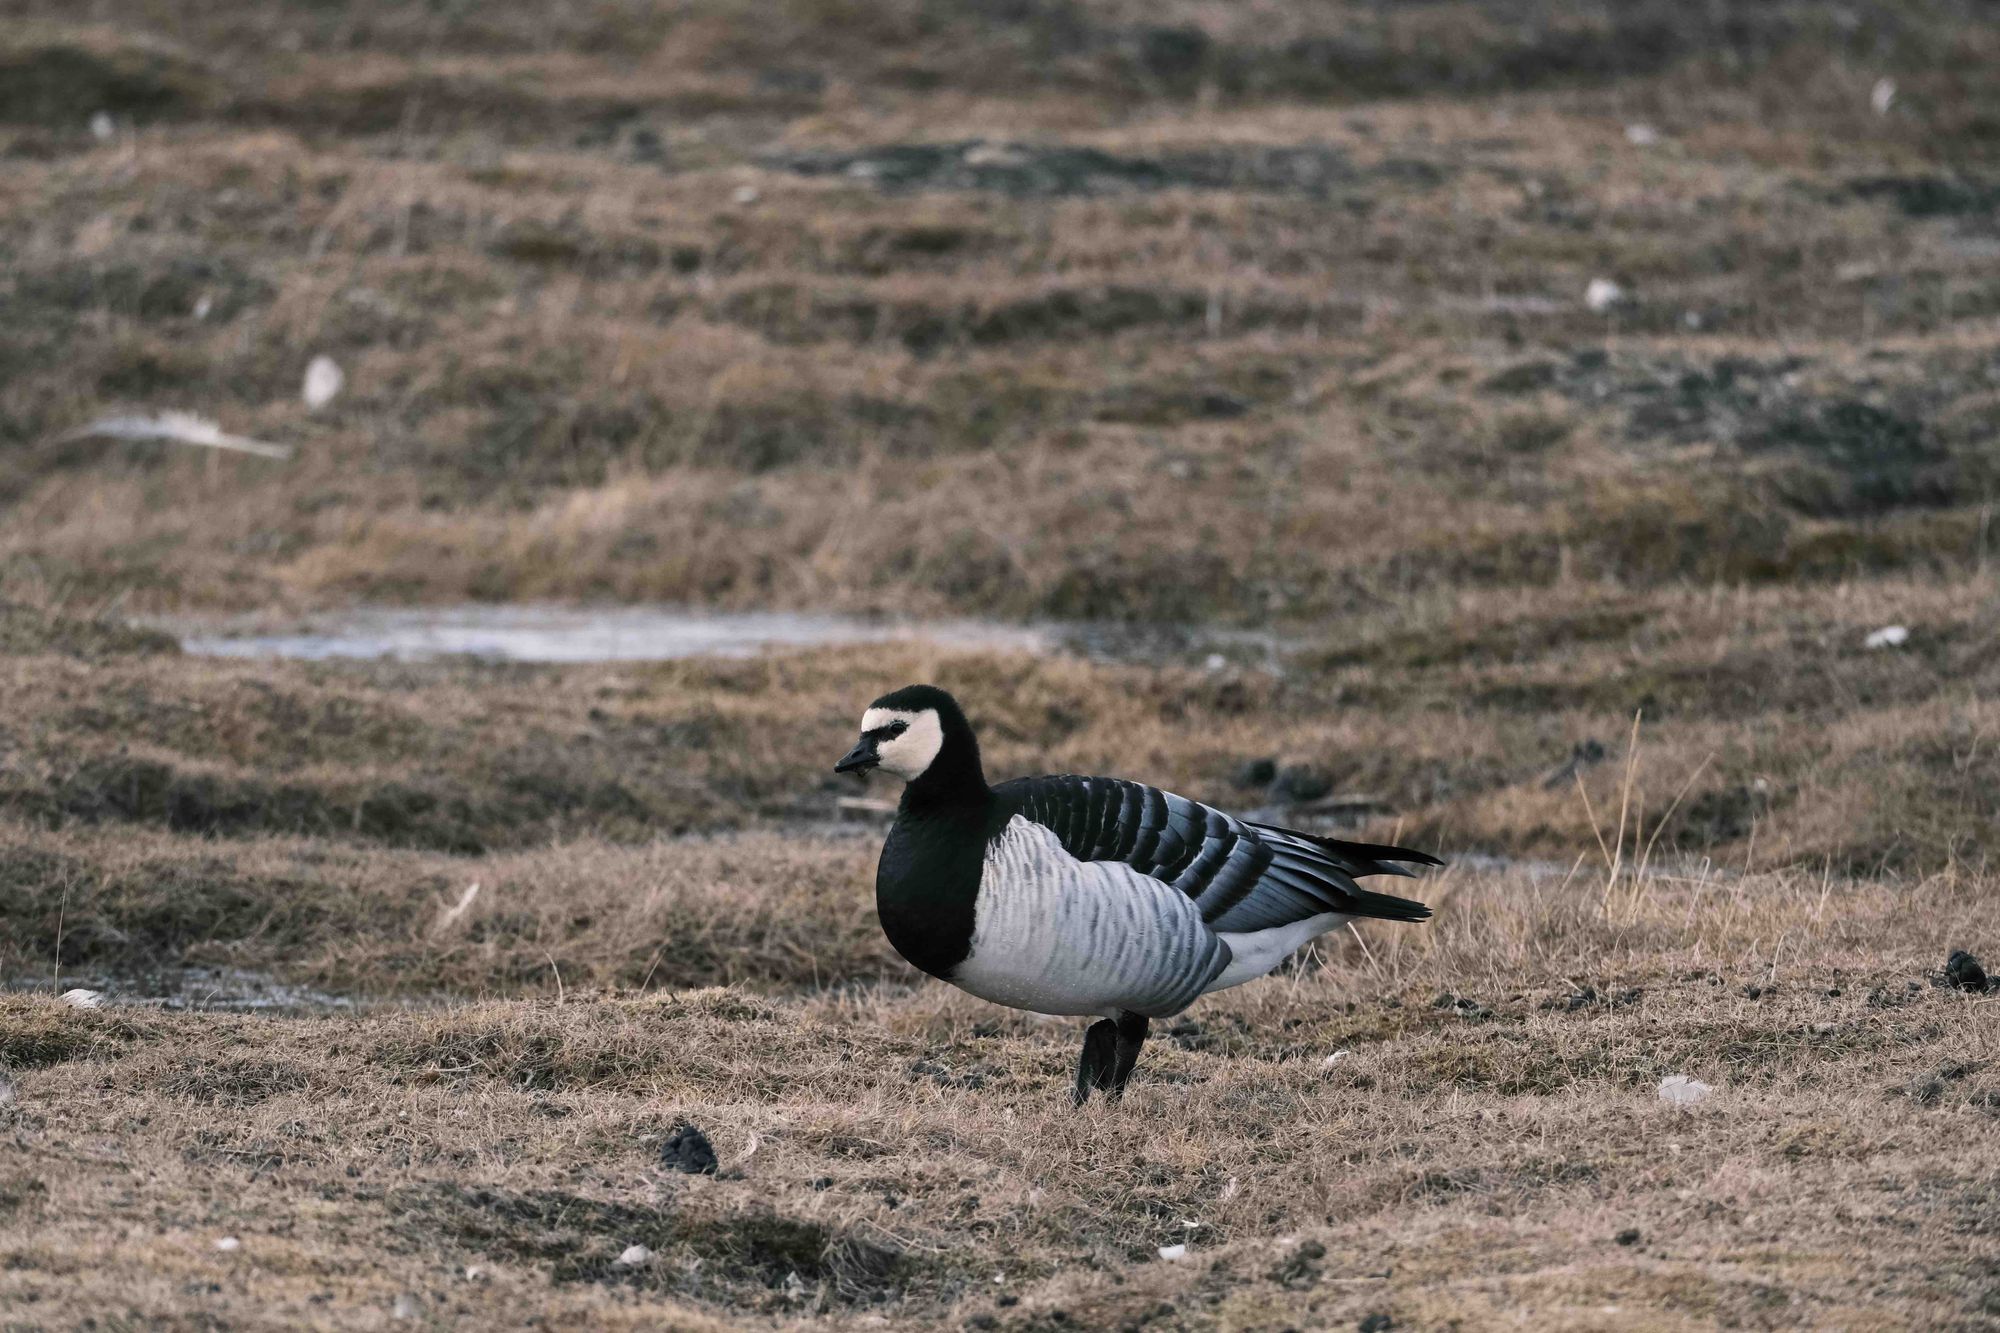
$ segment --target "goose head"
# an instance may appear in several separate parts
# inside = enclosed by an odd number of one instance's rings
[[[863,714],[857,743],[835,766],[835,772],[850,773],[879,768],[913,785],[928,779],[961,781],[970,776],[982,784],[976,738],[957,703],[948,692],[931,685],[910,685],[880,697]]]

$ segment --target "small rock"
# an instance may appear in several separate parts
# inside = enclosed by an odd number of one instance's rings
[[[108,142],[116,135],[116,125],[114,119],[108,112],[100,110],[92,115],[89,121],[89,130],[93,137],[100,142]]]
[[[214,300],[212,295],[204,294],[197,298],[192,307],[191,313],[194,320],[199,321],[205,320],[214,309]]]
[[[237,1251],[241,1246],[240,1240],[232,1236],[226,1236],[216,1240],[213,1247],[218,1251],[227,1253]]]
[[[1886,115],[1894,105],[1898,90],[1895,81],[1887,77],[1882,77],[1877,80],[1871,89],[1870,104],[1873,111],[1879,116]]]
[[[732,195],[733,202],[741,206],[747,206],[757,203],[761,197],[761,193],[756,186],[746,184],[737,188]]]
[[[1689,1106],[1697,1104],[1708,1097],[1713,1091],[1712,1086],[1685,1075],[1673,1075],[1662,1080],[1658,1087],[1657,1094],[1660,1100],[1675,1105]]]
[[[715,1175],[718,1169],[718,1158],[710,1141],[702,1131],[690,1124],[683,1123],[672,1131],[661,1150],[662,1163],[668,1167],[685,1173]]]
[[[1900,625],[1891,625],[1879,629],[1869,634],[1864,641],[1865,647],[1869,649],[1893,648],[1902,646],[1909,640],[1910,632],[1907,627]]]
[[[649,1264],[654,1259],[654,1252],[644,1245],[635,1244],[626,1248],[615,1261],[618,1266],[636,1268]]]
[[[342,390],[345,380],[344,371],[329,357],[320,355],[314,357],[308,365],[301,390],[303,401],[308,410],[316,411],[330,403]]]
[[[60,1001],[71,1007],[85,1009],[93,1009],[101,1007],[105,998],[102,992],[81,988],[77,988],[64,992],[60,997]]]
[[[1592,279],[1586,289],[1584,298],[1587,308],[1594,313],[1607,313],[1625,302],[1626,294],[1623,288],[1612,280],[1600,277]]]
[[[1278,771],[1276,760],[1267,756],[1246,761],[1237,770],[1233,779],[1236,786],[1247,788],[1268,786],[1275,780]]]
[[[1989,989],[1990,981],[1978,959],[1965,950],[1956,950],[1950,956],[1943,971],[1947,984],[1963,991],[1982,993]]]
[[[1659,143],[1660,134],[1654,126],[1644,123],[1632,123],[1625,128],[1625,136],[1629,144],[1638,147],[1648,147]]]
[[[487,1278],[487,1272],[482,1266],[472,1265],[464,1268],[464,1278],[469,1282],[484,1282]]]
[[[1185,1243],[1159,1247],[1158,1252],[1160,1259],[1168,1261],[1178,1261],[1187,1255],[1188,1247]]]
[[[420,1312],[420,1305],[416,1298],[406,1293],[397,1296],[392,1306],[392,1317],[401,1322],[417,1318]]]
[[[1395,1327],[1392,1317],[1385,1313],[1376,1312],[1363,1317],[1357,1325],[1357,1333],[1387,1333]]]
[[[1627,1228],[1618,1232],[1614,1238],[1616,1244],[1627,1247],[1637,1244],[1641,1238],[1641,1232],[1635,1228]]]

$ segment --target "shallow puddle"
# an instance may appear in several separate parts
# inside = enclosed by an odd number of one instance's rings
[[[203,656],[420,661],[456,656],[525,663],[573,663],[670,660],[703,656],[742,657],[791,648],[916,641],[952,649],[1046,655],[1064,652],[1106,661],[1178,662],[1220,668],[1227,665],[1275,666],[1281,645],[1273,634],[1176,626],[1137,626],[1079,623],[1027,625],[975,620],[902,621],[856,616],[778,612],[719,613],[664,606],[573,607],[544,604],[476,604],[433,608],[364,607],[316,615],[274,629],[268,621],[161,621],[155,625],[179,637],[184,651]]]

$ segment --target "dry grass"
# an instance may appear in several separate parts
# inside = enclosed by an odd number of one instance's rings
[[[1590,16],[1548,3],[1227,7],[1027,4],[984,15],[926,3],[782,6],[751,21],[725,0],[667,15],[639,2],[477,17],[386,3],[346,16],[144,7],[127,28],[77,27],[31,3],[0,49],[0,67],[47,74],[0,100],[0,243],[10,318],[0,332],[1,590],[149,609],[504,597],[586,597],[1255,622],[1349,614],[1433,585],[1764,583],[1978,569],[1989,551],[1993,424],[1992,89],[1956,74],[1996,58],[1995,28],[1966,4],[1860,5],[1843,24],[1816,4],[1620,5]],[[230,429],[299,446],[293,462],[188,458],[147,445],[49,442],[111,408],[202,410]],[[348,390],[318,414],[297,401],[305,364],[321,353],[346,367]],[[1588,281],[1622,281],[1637,301],[1608,317],[1582,307]],[[1868,110],[1882,76],[1900,89],[1890,115]],[[102,108],[117,130],[100,144],[85,125]]]
[[[1413,603],[1284,677],[943,655],[917,647],[641,668],[279,667],[183,657],[117,628],[18,608],[8,618],[8,813],[0,822],[5,970],[109,983],[114,1006],[90,1012],[29,995],[0,1002],[0,1057],[14,1082],[0,1167],[0,1302],[30,1320],[371,1328],[406,1316],[449,1325],[536,1315],[564,1327],[853,1325],[1227,1329],[1352,1326],[1379,1314],[1407,1327],[1981,1327],[1995,1316],[1993,1002],[1930,984],[1950,948],[1992,952],[1984,866],[1962,855],[1989,826],[1982,782],[1971,601],[1920,585],[1853,592],[1842,624],[1813,591],[1627,604]],[[977,704],[995,770],[1120,768],[1246,805],[1230,774],[1259,751],[1427,790],[1400,828],[1429,846],[1564,851],[1560,865],[1450,869],[1426,882],[1434,923],[1327,942],[1282,973],[1163,1026],[1125,1103],[1070,1113],[1063,1092],[1077,1034],[922,983],[886,950],[867,905],[872,829],[803,831],[836,794],[816,777],[851,729],[853,700],[916,674],[948,679]],[[138,971],[177,964],[260,968],[377,1003],[341,1016],[254,1016],[130,1003]],[[580,806],[520,756],[559,754],[584,790],[619,772],[641,812],[687,788],[705,793],[692,825],[746,830],[644,840],[645,815]],[[429,789],[487,848],[473,853],[362,819],[292,826],[297,810]],[[726,1168],[714,1181],[663,1169],[659,1147],[682,1120],[712,1133]],[[1925,638],[1899,654],[1852,648],[1886,603],[1919,610]],[[169,773],[152,805],[92,768],[122,748]],[[1760,677],[1770,660],[1817,662],[1819,674],[1753,700],[1702,682]],[[1606,738],[1608,757],[1552,788],[1547,769],[1584,730]],[[1663,1106],[1654,1085],[1683,1072],[1718,1088],[1692,1111]],[[1637,751],[1618,726],[1635,683],[1660,695]],[[1919,812],[1959,843],[1897,854]],[[613,1262],[634,1243],[657,1254],[639,1271]],[[1859,769],[1870,745],[1903,759]]]
[[[1924,974],[1980,917],[1984,888],[1954,875],[1909,893],[1801,875],[1641,880],[1609,892],[1600,870],[1562,882],[1454,871],[1432,886],[1440,918],[1208,1003],[1152,1046],[1128,1100],[1071,1113],[1062,1092],[1075,1034],[902,982],[758,998],[735,988],[611,995],[296,1019],[69,1009],[40,998],[7,1000],[1,1030],[20,1096],[8,1110],[4,1300],[18,1313],[145,1323],[373,1327],[396,1307],[442,1323],[488,1322],[532,1308],[557,1326],[700,1326],[711,1317],[1037,1329],[1343,1327],[1385,1313],[1401,1326],[1974,1328],[1995,1315],[1994,1156],[2000,1090],[1988,1001],[1924,985]],[[657,1162],[665,1134],[684,1119],[710,1132],[725,1164],[719,1179],[676,1177]],[[1662,1105],[1653,1085],[1672,1072],[1702,1077],[1718,1090],[1691,1111]],[[745,864],[781,876],[787,851],[747,844]],[[659,1256],[639,1272],[612,1262],[632,1243]],[[1183,1242],[1191,1257],[1163,1263],[1155,1249]]]
[[[1951,948],[1998,954],[1986,914],[2000,813],[1993,540],[2000,294],[1994,243],[2000,30],[1979,3],[1219,4],[641,1],[524,6],[125,4],[114,26],[21,0],[0,31],[0,977],[109,985],[109,1009],[0,997],[0,1322],[32,1328],[494,1326],[1121,1329],[1990,1327],[2000,1320],[1993,1001],[1927,984]],[[934,678],[971,705],[994,772],[1117,771],[1241,809],[1283,799],[1245,761],[1345,799],[1340,826],[1445,852],[1432,925],[1339,939],[1161,1033],[1123,1106],[1065,1107],[1076,1035],[917,981],[875,930],[867,890],[875,827],[842,820],[830,765],[868,697]],[[600,598],[1273,627],[1292,647],[1214,669],[955,654],[909,645],[655,666],[281,665],[186,658],[122,613],[241,609],[269,617],[358,600]],[[138,1004],[146,973],[189,966],[265,971],[360,1001],[352,1012],[260,1015]],[[118,410],[190,410],[297,450],[287,463],[61,437]],[[683,1119],[715,1136],[719,1178],[667,1172],[659,1147]],[[298,401],[307,361],[339,361],[348,387],[317,413]],[[1687,1111],[1654,1095],[1675,1072],[1717,1087]],[[1598,314],[1581,297],[1602,276],[1634,299]]]

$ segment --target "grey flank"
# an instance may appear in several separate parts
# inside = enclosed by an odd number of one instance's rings
[[[971,953],[953,979],[974,994],[1046,1013],[1167,1015],[1183,1011],[1230,962],[1230,948],[1204,924],[1198,907],[1183,891],[1116,862],[1078,862],[1049,829],[1017,816],[988,846]]]

